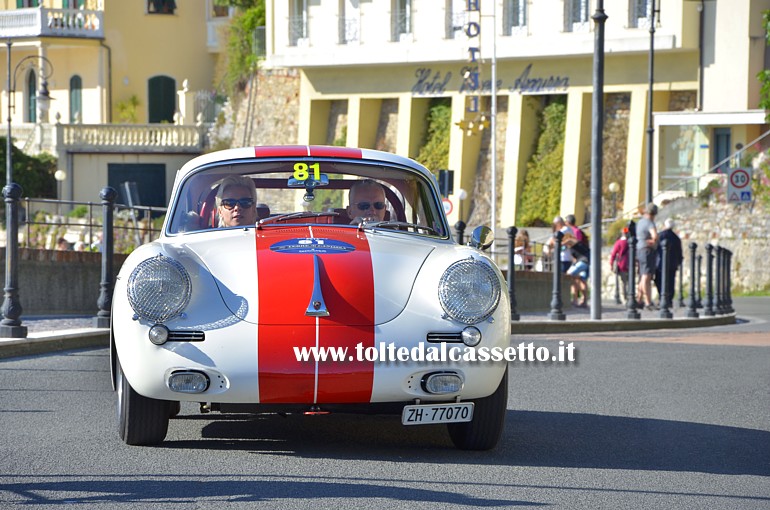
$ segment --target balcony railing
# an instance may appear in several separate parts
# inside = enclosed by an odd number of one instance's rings
[[[75,125],[58,124],[54,127],[58,130],[57,139],[57,147],[75,146],[81,148],[97,148],[104,151],[113,148],[118,149],[128,147],[148,151],[157,150],[165,152],[171,147],[182,151],[199,152],[205,145],[205,126],[184,126],[168,124],[134,125],[120,124]]]
[[[10,10],[0,12],[0,39],[27,37],[64,37],[100,39],[104,38],[103,17],[103,11],[76,9],[50,9],[42,7]]]

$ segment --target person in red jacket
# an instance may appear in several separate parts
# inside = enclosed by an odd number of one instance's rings
[[[620,236],[614,244],[610,254],[610,264],[614,273],[618,274],[622,283],[622,294],[625,302],[628,298],[627,291],[629,265],[627,233],[628,235],[628,227],[624,227]]]

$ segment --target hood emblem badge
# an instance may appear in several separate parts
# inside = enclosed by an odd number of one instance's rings
[[[310,300],[310,302],[306,310],[305,315],[315,317],[325,317],[330,315],[326,307],[321,290],[319,264],[319,256],[314,254],[313,256],[314,272],[314,278],[312,294]]]

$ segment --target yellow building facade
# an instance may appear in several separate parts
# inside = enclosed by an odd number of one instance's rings
[[[204,149],[205,128],[196,117],[195,99],[200,91],[212,95],[215,68],[224,48],[223,31],[233,14],[232,9],[218,7],[210,0],[1,0],[0,5],[0,64],[10,78],[4,82],[0,104],[4,119],[10,110],[12,137],[16,146],[28,153],[47,151],[58,157],[62,178],[60,198],[78,201],[97,201],[102,187],[109,185],[117,187],[127,181],[138,181],[142,193],[153,198],[143,205],[163,206],[167,204],[176,170]],[[44,81],[50,98],[43,110],[40,99]],[[2,126],[0,133],[7,134],[8,126]]]
[[[342,121],[346,127],[346,145],[388,149],[415,158],[424,138],[428,108],[433,97],[451,100],[452,121],[448,168],[455,171],[450,221],[466,220],[475,203],[491,200],[490,186],[479,196],[478,173],[495,182],[498,198],[493,207],[496,228],[515,224],[528,162],[533,154],[538,133],[538,113],[551,96],[566,96],[567,106],[560,211],[586,220],[589,191],[585,181],[591,160],[595,0],[538,0],[534,2],[510,0],[293,0],[289,2],[267,0],[267,68],[298,68],[301,78],[298,141],[302,143],[329,143]],[[740,144],[746,145],[766,131],[765,112],[759,109],[759,84],[755,75],[765,67],[766,47],[761,13],[770,7],[770,0],[679,0],[663,2],[650,0],[605,1],[604,107],[625,115],[619,212],[632,213],[645,199],[647,174],[651,171],[652,193],[657,201],[681,192],[678,184],[709,173]],[[647,143],[652,126],[653,163],[648,166]],[[650,99],[649,55],[654,55],[652,95]],[[492,115],[490,98],[495,92],[497,111]]]

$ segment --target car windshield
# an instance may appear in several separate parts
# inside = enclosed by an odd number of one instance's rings
[[[331,224],[406,232],[418,235],[448,237],[446,218],[434,187],[420,172],[385,163],[336,161],[310,158],[286,161],[229,161],[205,166],[186,177],[175,196],[167,233],[174,234],[237,227],[279,228],[288,224]]]

